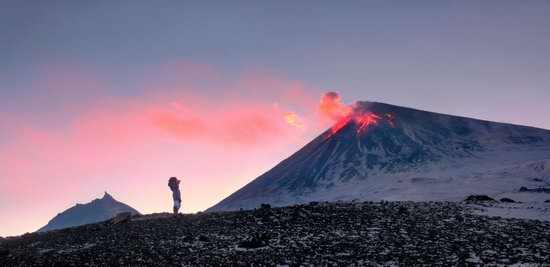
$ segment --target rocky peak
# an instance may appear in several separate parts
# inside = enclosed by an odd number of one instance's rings
[[[114,200],[114,198],[106,191],[105,190],[104,197],[103,195],[102,200]]]

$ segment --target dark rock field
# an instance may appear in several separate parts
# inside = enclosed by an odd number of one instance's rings
[[[422,265],[506,265],[515,264],[550,265],[550,222],[481,216],[468,213],[463,204],[451,202],[340,202],[336,203],[314,203],[278,208],[265,205],[255,210],[228,212],[216,212],[180,215],[158,214],[135,216],[115,224],[108,221],[66,229],[0,239],[0,266],[278,266],[319,266]]]

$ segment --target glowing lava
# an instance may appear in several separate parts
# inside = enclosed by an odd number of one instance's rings
[[[325,141],[327,139],[337,132],[351,121],[353,120],[356,126],[355,130],[357,135],[358,136],[364,133],[367,129],[369,125],[378,123],[385,120],[390,127],[394,127],[393,120],[394,116],[388,113],[380,115],[367,111],[364,112],[351,114],[343,118],[331,127],[329,134],[325,137]]]

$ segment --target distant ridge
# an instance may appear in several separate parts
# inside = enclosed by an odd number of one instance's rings
[[[109,219],[121,212],[130,212],[133,214],[140,214],[138,211],[128,205],[116,200],[109,194],[106,191],[104,195],[101,199],[97,199],[85,204],[78,204],[58,214],[43,227],[37,230],[37,232],[41,232],[58,229],[82,225],[101,221]]]

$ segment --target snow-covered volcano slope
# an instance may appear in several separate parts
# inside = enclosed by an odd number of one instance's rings
[[[209,211],[244,209],[258,207],[262,202],[278,206],[313,201],[358,200],[459,200],[470,194],[483,194],[496,195],[517,192],[520,187],[536,188],[550,185],[550,131],[542,129],[440,114],[374,102],[358,102],[353,113],[336,124],[297,152],[213,207]]]

